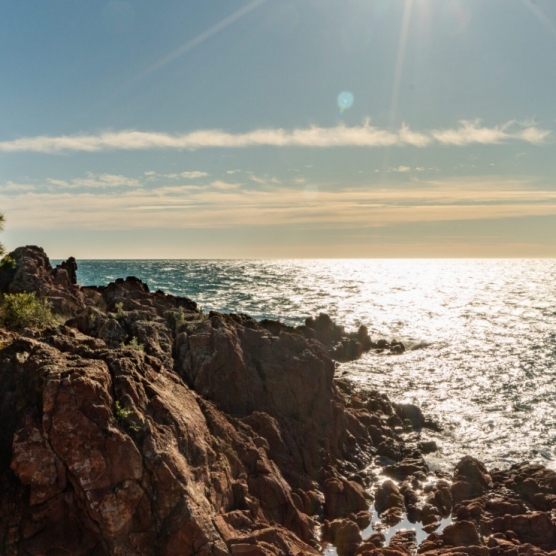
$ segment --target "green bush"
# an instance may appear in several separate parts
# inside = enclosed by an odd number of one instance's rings
[[[139,343],[139,342],[135,336],[134,335],[127,345],[123,342],[120,345],[121,348],[128,347],[130,347],[139,351],[144,351],[145,349],[144,344]]]
[[[123,310],[123,302],[119,302],[115,304],[116,311],[115,316],[116,319],[119,319],[125,316],[125,314]]]
[[[0,270],[14,270],[17,265],[17,260],[9,255],[5,255],[0,262]]]
[[[26,328],[37,328],[41,329],[55,324],[56,322],[52,312],[50,303],[45,299],[37,298],[34,292],[32,293],[26,293],[8,294],[4,295],[0,308],[0,323],[7,328],[16,330]]]
[[[134,412],[131,410],[123,407],[119,401],[116,401],[115,404],[114,419],[120,424],[124,424],[130,417],[134,415]]]
[[[123,407],[120,401],[116,401],[113,420],[123,427],[131,430],[137,433],[140,429],[140,425],[135,424],[130,420],[136,417],[136,413],[132,410]]]

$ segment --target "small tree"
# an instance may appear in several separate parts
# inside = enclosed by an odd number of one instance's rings
[[[5,217],[3,213],[0,213],[0,232],[4,230],[5,221]],[[4,255],[5,253],[5,248],[3,244],[1,242],[0,245],[0,256]]]

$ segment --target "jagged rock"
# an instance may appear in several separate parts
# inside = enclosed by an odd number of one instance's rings
[[[396,413],[402,420],[407,419],[411,422],[414,430],[421,430],[423,427],[425,422],[425,418],[420,408],[412,404],[395,404],[394,406]]]
[[[55,271],[59,271],[60,275],[62,270],[66,272],[68,278],[69,284],[73,285],[77,285],[77,272],[78,268],[75,257],[71,257],[64,261],[55,267]]]
[[[325,504],[324,508],[325,516],[329,519],[336,517],[346,517],[353,513],[369,510],[363,487],[357,483],[343,479],[329,478],[324,483],[323,488],[325,500]]]
[[[435,504],[425,503],[421,509],[421,517],[423,525],[423,528],[425,531],[430,533],[436,530],[439,526],[441,522],[441,515],[439,510]]]
[[[409,477],[417,473],[427,473],[429,470],[427,464],[419,453],[414,453],[406,457],[399,463],[387,466],[383,469],[383,473],[387,476],[399,481],[403,481]]]
[[[251,429],[230,421],[207,402],[201,400],[173,373],[164,369],[156,359],[135,350],[91,349],[91,343],[71,335],[61,338],[63,330],[41,340],[18,340],[1,352],[1,399],[19,399],[11,420],[4,421],[4,437],[14,438],[11,462],[5,462],[0,474],[6,482],[7,464],[11,466],[21,485],[31,488],[27,508],[19,507],[20,534],[17,546],[34,554],[32,546],[41,546],[41,550],[65,550],[72,554],[194,554],[204,546],[207,554],[228,554],[227,541],[212,524],[218,507],[229,511],[238,506],[248,511],[252,522],[251,535],[262,519],[277,524],[272,533],[285,546],[291,546],[290,532],[296,534],[298,547],[309,553],[311,549],[303,543],[312,539],[310,520],[295,507],[291,490],[263,448],[257,448]],[[76,530],[62,531],[55,521],[69,512],[77,518]],[[82,548],[76,546],[76,531],[86,535]],[[200,490],[194,485],[207,484],[207,490]],[[59,351],[54,345],[64,345],[65,352]]]
[[[363,404],[348,403],[333,383],[334,365],[319,341],[289,330],[274,334],[246,316],[201,315],[192,301],[151,291],[146,284],[132,277],[105,286],[82,288],[74,283],[74,260],[53,270],[45,254],[38,247],[14,251],[15,268],[6,285],[50,298],[54,294],[74,301],[67,326],[32,334],[34,339],[10,337],[11,344],[0,351],[0,417],[4,426],[0,441],[0,485],[5,495],[0,504],[1,553],[62,553],[97,556],[112,554],[170,555],[209,554],[311,554],[317,545],[313,520],[307,515],[352,516],[363,525],[369,520],[369,506],[362,479],[356,472],[369,462],[372,443],[366,424],[372,418]],[[222,364],[231,373],[227,383],[221,382]],[[240,384],[235,400],[229,385]],[[258,379],[259,390],[251,394]]]
[[[295,334],[282,334],[278,337],[273,336],[248,317],[211,313],[210,318],[204,321],[186,336],[178,338],[178,370],[185,380],[202,396],[213,401],[226,412],[239,417],[250,415],[254,411],[263,411],[276,418],[286,418],[298,421],[312,420],[324,424],[330,411],[330,394],[335,366],[318,344],[310,344]]]
[[[556,549],[556,526],[552,520],[550,514],[538,511],[529,514],[512,516],[508,515],[501,518],[494,519],[492,525],[492,531],[503,533],[511,531],[522,544],[529,543],[538,547],[546,551],[552,551]]]
[[[432,441],[424,441],[417,443],[417,447],[420,453],[424,455],[432,453],[437,451],[438,447],[436,442],[431,440]]]
[[[441,513],[442,517],[446,518],[451,514],[452,507],[451,484],[443,480],[439,480],[435,485],[434,490],[434,494],[435,504]]]
[[[384,456],[395,462],[401,461],[403,457],[403,453],[402,448],[399,442],[392,438],[386,438],[378,445],[377,452],[379,455]],[[384,434],[384,427],[382,430]]]

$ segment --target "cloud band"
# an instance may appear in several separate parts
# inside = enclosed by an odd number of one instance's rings
[[[546,141],[551,132],[532,125],[520,125],[512,121],[501,126],[483,127],[478,121],[461,121],[457,128],[422,132],[415,132],[405,125],[395,132],[374,127],[367,122],[359,126],[349,127],[342,125],[330,128],[314,127],[289,131],[282,129],[260,129],[240,134],[234,134],[219,130],[201,130],[183,134],[173,134],[130,130],[115,132],[105,132],[97,135],[47,136],[29,137],[0,142],[0,152],[8,153],[21,152],[31,152],[52,154],[70,152],[98,152],[120,150],[176,149],[193,150],[204,148],[240,148],[264,146],[277,147],[299,147],[320,148],[343,147],[397,147],[410,146],[422,148],[432,145],[463,146],[474,144],[493,145],[516,141],[539,145]]]

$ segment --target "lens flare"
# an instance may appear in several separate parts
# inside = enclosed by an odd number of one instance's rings
[[[348,91],[344,91],[339,94],[338,99],[338,106],[340,110],[339,117],[341,117],[345,110],[347,110],[353,106],[354,100],[354,94]]]

